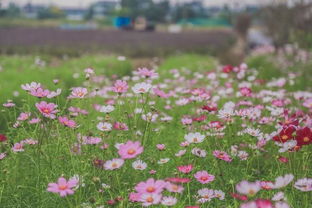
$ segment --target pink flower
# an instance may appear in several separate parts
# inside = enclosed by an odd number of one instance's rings
[[[24,151],[22,142],[20,143],[15,143],[13,147],[12,146],[12,151],[15,152],[20,152]]]
[[[0,153],[0,160],[4,159],[6,157],[6,153]]]
[[[223,151],[215,150],[214,152],[213,150],[213,155],[217,158],[223,160],[227,162],[231,162],[232,160],[232,159],[227,153]]]
[[[66,197],[65,196],[74,194],[74,190],[71,189],[77,186],[79,181],[78,180],[73,178],[74,179],[69,179],[68,182],[65,178],[61,177],[60,176],[57,183],[49,183],[48,186],[47,191],[55,193],[60,193],[58,194],[62,197]]]
[[[132,191],[129,195],[129,200],[132,202],[138,202],[140,199],[141,194],[133,192]]]
[[[141,76],[142,77],[156,79],[154,78],[158,78],[158,72],[157,74],[154,70],[150,70],[146,68],[139,68],[137,72],[137,74]]]
[[[115,122],[113,126],[114,129],[118,130],[127,131],[128,129],[128,128],[127,124],[119,122]]]
[[[244,96],[250,97],[252,94],[252,92],[250,88],[246,87],[243,87],[239,89],[241,94]]]
[[[156,146],[158,150],[164,150],[166,148],[165,144],[157,144]]]
[[[145,182],[141,182],[139,183],[135,186],[135,190],[139,193],[144,194],[144,193],[155,194],[160,194],[166,186],[168,184],[165,181],[161,180],[154,180],[152,177]]]
[[[211,182],[215,179],[215,176],[208,174],[208,172],[206,171],[198,171],[198,172],[194,174],[194,176],[197,180],[198,181],[203,184],[205,184]]]
[[[21,88],[26,91],[36,90],[37,89],[41,87],[41,84],[40,83],[32,82],[29,84],[21,85]]]
[[[74,88],[72,88],[72,90],[71,95],[67,98],[84,98],[85,96],[88,92],[86,88],[78,87]]]
[[[57,108],[57,105],[53,103],[48,103],[44,101],[39,102],[41,103],[37,103],[35,104],[37,109],[41,112],[43,116],[48,118],[52,119],[56,118],[55,113],[56,113],[59,111],[54,108]]]
[[[123,93],[127,92],[128,88],[128,85],[126,81],[121,80],[117,80],[114,84],[113,88],[112,88],[115,93]]]
[[[274,207],[271,201],[263,199],[257,199],[257,200],[242,204],[240,207],[241,208],[274,208]]]
[[[120,145],[118,153],[121,157],[123,159],[128,159],[135,158],[135,157],[143,152],[143,147],[141,146],[139,141],[134,142],[132,141],[128,141],[127,143]]]
[[[58,119],[60,123],[64,125],[65,126],[69,127],[70,128],[75,128],[76,126],[76,125],[75,121],[71,120],[70,120],[66,117],[59,117]]]
[[[177,169],[181,172],[186,174],[192,171],[193,167],[190,163],[189,165],[182,166],[178,166]]]
[[[236,190],[241,194],[250,196],[254,196],[257,192],[261,190],[261,187],[259,182],[254,182],[242,181],[236,185]]]

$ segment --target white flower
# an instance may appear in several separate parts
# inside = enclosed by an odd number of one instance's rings
[[[62,90],[63,89],[58,89],[55,91],[50,91],[48,95],[47,94],[47,98],[52,98],[57,96],[61,94]]]
[[[135,84],[132,88],[132,91],[136,94],[141,94],[146,93],[151,89],[152,85],[148,83],[142,82],[143,83],[139,83]]]
[[[248,156],[248,153],[244,151],[239,151],[237,156],[242,160],[247,160]]]
[[[297,145],[297,141],[295,140],[290,140],[286,142],[282,144],[282,146],[280,150],[279,148],[279,152],[285,152],[293,148]]]
[[[278,201],[285,200],[285,196],[283,192],[279,192],[275,194],[272,198],[273,201]]]
[[[290,206],[285,202],[278,202],[275,204],[275,208],[290,208]]]
[[[111,131],[112,127],[112,124],[105,122],[101,122],[97,124],[97,128],[101,131]]]
[[[311,191],[312,191],[312,178],[303,178],[298,180],[297,180],[294,185],[295,188],[299,190],[304,192]]]
[[[273,186],[274,189],[278,189],[286,186],[294,179],[294,176],[291,174],[286,174],[285,176],[281,176],[277,177]]]
[[[193,152],[191,153],[199,157],[206,157],[207,154],[206,151],[198,148],[193,148],[191,152]]]
[[[236,190],[241,194],[252,196],[256,194],[257,192],[261,190],[261,187],[259,182],[254,182],[242,181],[236,185]]]
[[[137,160],[132,163],[132,167],[137,170],[142,170],[146,169],[147,165],[146,163],[141,160]]]
[[[142,119],[148,122],[155,122],[158,117],[158,114],[152,113],[150,112],[146,114],[142,114]]]
[[[174,155],[177,157],[179,157],[183,156],[186,152],[186,150],[180,150]]]
[[[214,197],[218,198],[220,200],[224,200],[225,194],[223,191],[219,190],[214,190]]]
[[[211,200],[211,199],[215,197],[214,192],[214,190],[211,190],[207,188],[203,188],[203,189],[198,190],[198,194],[201,198],[197,201],[200,203],[204,203]]]
[[[175,197],[167,196],[169,197],[165,196],[162,198],[161,204],[167,206],[172,206],[176,204],[177,203],[177,199]]]
[[[205,135],[203,135],[198,132],[194,133],[189,133],[184,136],[185,140],[190,143],[199,143],[203,142],[203,141],[205,137]]]
[[[108,106],[101,106],[99,110],[100,112],[105,113],[109,113],[113,111],[114,111],[115,107],[111,105],[106,105]]]
[[[112,170],[120,168],[124,163],[124,160],[123,159],[115,158],[116,159],[109,160],[104,163],[104,166],[105,170]]]
[[[26,91],[30,91],[35,90],[41,87],[41,84],[40,83],[32,82],[29,84],[28,83],[24,85],[21,85],[21,88]]]
[[[164,158],[162,159],[161,159],[156,163],[160,164],[164,164],[168,162],[169,162],[170,159],[168,158]]]

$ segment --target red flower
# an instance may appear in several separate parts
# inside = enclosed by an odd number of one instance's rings
[[[304,127],[306,128],[300,129],[295,133],[297,133],[296,137],[297,143],[298,146],[307,145],[311,144],[312,142],[312,133],[310,128],[308,127]]]
[[[3,142],[7,140],[7,138],[4,134],[0,134],[0,142]]]
[[[229,65],[227,65],[223,67],[222,71],[225,73],[229,73],[233,71],[233,66]]]
[[[207,116],[206,115],[202,115],[198,117],[195,117],[191,120],[199,122],[203,121],[207,119]]]
[[[292,134],[296,131],[295,127],[291,126],[289,127],[288,127],[284,129],[277,135],[273,137],[274,142],[275,141],[284,143],[294,138]]]
[[[236,193],[231,193],[231,196],[236,199],[243,201],[247,201],[248,199],[248,197],[244,195],[240,195]]]
[[[202,110],[210,112],[215,111],[217,111],[217,107],[206,105],[205,104],[202,108]]]

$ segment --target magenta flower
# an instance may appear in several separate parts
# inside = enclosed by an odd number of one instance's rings
[[[60,193],[58,194],[62,197],[66,197],[65,196],[74,194],[74,190],[71,189],[77,186],[79,181],[78,180],[73,178],[74,179],[69,179],[68,182],[65,178],[61,177],[60,176],[57,183],[49,183],[48,186],[47,191],[55,193]]]
[[[24,112],[20,113],[19,117],[16,119],[19,121],[24,121],[28,119],[30,117],[31,113],[29,112]]]
[[[214,181],[215,177],[214,175],[207,174],[209,173],[206,171],[198,171],[198,172],[194,174],[194,176],[197,180],[198,181],[203,184],[204,184]]]
[[[36,103],[35,105],[37,109],[41,112],[43,116],[51,119],[55,119],[56,118],[55,113],[56,113],[59,111],[54,108],[57,108],[57,105],[53,103],[48,103],[44,101],[39,102],[41,103]]]
[[[182,166],[178,166],[177,169],[181,172],[186,174],[191,172],[193,168],[194,167],[190,164],[188,165]]]
[[[70,120],[66,117],[60,117],[58,118],[59,122],[65,126],[69,127],[70,128],[75,128],[76,126],[76,122],[74,120]]]
[[[134,158],[138,155],[142,153],[144,148],[141,146],[139,141],[134,142],[132,141],[128,141],[127,143],[120,145],[118,153],[121,157],[123,159],[129,159]]]
[[[117,80],[114,84],[113,88],[111,89],[116,93],[123,93],[127,92],[128,88],[128,85],[126,81],[121,80]]]
[[[141,194],[147,193],[152,194],[159,194],[163,191],[167,184],[165,181],[161,180],[156,180],[152,178],[150,178],[145,182],[141,182],[136,185],[135,188],[136,191]]]

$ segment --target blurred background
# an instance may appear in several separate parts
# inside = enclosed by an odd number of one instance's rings
[[[221,62],[229,64],[237,64],[242,61],[251,49],[263,45],[272,45],[276,47],[282,47],[288,44],[294,44],[301,48],[312,48],[312,4],[310,0],[185,0],[64,0],[60,1],[44,0],[0,0],[0,54],[34,54],[60,56],[79,56],[92,53],[110,53],[133,57],[162,57],[172,54],[185,53],[207,54],[220,57]]]

